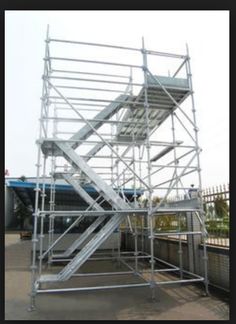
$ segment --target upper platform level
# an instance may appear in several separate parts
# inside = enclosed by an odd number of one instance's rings
[[[144,141],[147,136],[147,117],[150,136],[188,96],[191,92],[188,70],[185,66],[188,62],[189,56],[185,55],[162,52],[146,49],[144,47],[140,48],[83,42],[48,38],[46,42],[45,70],[43,75],[44,85],[43,104],[41,121],[42,129],[42,134],[39,141],[43,153],[48,156],[62,156],[62,152],[58,148],[55,142],[60,140],[68,142],[73,149],[90,144],[94,139],[94,148],[88,152],[93,156],[98,154],[105,145],[125,145],[132,141]],[[114,126],[112,134],[106,131]]]
[[[162,124],[174,109],[177,107],[175,103],[167,94],[162,87],[163,86],[167,89],[172,98],[180,105],[190,93],[190,91],[187,79],[169,77],[159,76],[155,76],[153,77],[148,75],[147,84],[148,86],[147,93],[149,128],[152,131]],[[129,121],[131,125],[120,125],[118,129],[117,138],[123,141],[132,141],[133,137],[136,140],[145,140],[147,133],[146,125],[141,126],[137,123],[146,123],[145,94],[145,87],[142,87],[140,93],[133,99],[134,105],[131,105],[124,115],[122,121]],[[158,79],[161,85],[154,78],[154,77]]]

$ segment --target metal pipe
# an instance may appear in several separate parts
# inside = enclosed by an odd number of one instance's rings
[[[50,72],[54,73],[52,72],[68,73],[77,74],[94,75],[113,77],[124,78],[129,79],[129,76],[120,75],[114,74],[106,74],[100,73],[86,72],[76,71],[66,70],[62,70],[54,69]]]
[[[54,176],[55,170],[56,161],[56,157],[53,157],[52,159],[51,172],[51,176],[50,195],[50,210],[54,211],[55,209],[55,203],[56,187],[55,182],[56,180]],[[54,240],[54,217],[53,217],[49,219],[50,225],[49,239],[48,243],[48,248],[50,247]],[[58,133],[58,126],[56,120],[53,120],[53,137],[56,138]],[[49,252],[48,255],[48,265],[50,268],[53,252],[53,247],[52,247]],[[57,110],[55,106],[54,108],[54,116],[56,119],[57,115]]]
[[[185,130],[190,137],[192,139],[195,144],[197,144],[195,140],[185,126],[182,122],[181,120],[175,112],[174,114],[175,116],[181,125]]]
[[[34,217],[33,225],[32,252],[31,278],[31,293],[30,306],[29,310],[34,310],[35,308],[35,297],[36,293],[35,289],[36,273],[37,266],[36,265],[36,245],[38,240],[37,239],[37,225],[38,215],[39,195],[40,187],[39,189],[40,174],[40,170],[41,150],[41,146],[42,145],[38,144],[37,161],[36,165],[37,169],[36,174],[36,178],[35,199],[35,206],[33,215]],[[42,97],[44,96],[45,90],[45,83],[43,80],[42,93]],[[39,136],[40,140],[42,136],[42,129],[41,124],[40,122]],[[43,115],[43,109],[44,103],[42,100],[41,105],[41,119]],[[44,74],[46,74],[46,60],[44,63]],[[49,30],[49,26],[47,26],[47,37],[48,39]],[[45,58],[47,55],[47,47],[46,45],[45,52]]]
[[[67,98],[62,95],[48,79],[48,82],[53,88],[65,101],[83,120],[84,118],[84,120],[86,123],[96,134],[114,153],[120,160],[123,163],[132,171],[132,167],[131,169],[128,164],[122,159],[108,142],[102,138],[102,137],[92,125],[92,124],[85,119],[76,109],[74,109],[73,105],[69,102]],[[145,187],[149,188],[149,187],[141,178],[140,180],[145,186]],[[139,177],[136,173],[132,172],[138,177]]]
[[[76,225],[83,219],[83,216],[79,216],[65,231],[65,232],[60,235],[53,243],[43,254],[41,258],[43,259],[48,253],[62,238]]]
[[[52,211],[54,210],[55,203],[54,199],[55,197],[53,193],[54,190],[55,192],[55,179],[53,175],[55,171],[55,158],[56,157],[52,156],[51,161],[51,173],[50,190],[50,197],[49,206],[49,210]],[[49,218],[49,222],[48,239],[48,249],[52,243],[52,218]],[[49,262],[51,255],[52,254],[49,254],[48,261]],[[54,131],[54,135],[55,137],[55,133]],[[55,128],[54,129],[55,131]]]
[[[55,293],[61,292],[78,291],[82,291],[101,290],[111,289],[120,288],[126,288],[139,287],[150,286],[150,283],[146,282],[144,283],[135,284],[117,285],[106,286],[86,287],[70,288],[50,289],[37,289],[37,293],[50,293],[57,292]],[[183,283],[192,282],[203,281],[204,279],[205,278],[199,279],[201,278],[197,279],[189,279],[183,280],[167,281],[163,281],[161,282],[155,281],[155,284],[159,285],[166,284],[172,284]]]
[[[51,79],[67,80],[76,81],[97,82],[100,83],[117,84],[123,85],[127,85],[131,84],[129,82],[117,81],[108,80],[98,79],[92,79],[82,78],[78,78],[63,76],[57,76],[51,75],[50,78]],[[133,84],[131,85],[138,86],[142,87],[144,85],[140,83],[131,83]]]
[[[43,240],[44,234],[43,236],[44,228],[43,230],[44,224],[44,214],[41,218],[40,227],[40,231],[39,254],[39,275],[41,275],[42,271],[42,257],[41,259],[43,248]],[[46,156],[44,156],[43,163],[43,172],[42,187],[41,198],[42,196],[41,205],[41,210],[44,210],[45,204],[45,196],[46,196],[45,192],[45,188],[46,164]]]
[[[74,108],[80,110],[80,111],[95,112],[99,112],[102,110],[98,108],[99,109],[92,109],[94,108],[90,109],[91,108],[87,109],[89,108],[83,108],[79,107],[81,108]],[[55,107],[57,111],[58,110],[65,110],[69,111],[68,110],[70,111],[70,108],[68,107]],[[103,105],[100,106],[104,107]]]
[[[166,264],[166,265],[171,267],[177,270],[179,270],[179,268],[177,266],[170,263],[154,256],[154,259],[161,263]],[[144,252],[143,253],[145,254],[149,256],[150,256],[148,253]]]
[[[155,269],[154,271],[155,273],[162,272],[175,272],[179,269],[168,268],[170,269],[166,268],[168,269]],[[140,271],[140,273],[145,274],[145,273],[149,273],[152,271],[148,270],[144,270]]]
[[[153,187],[153,188],[157,189],[156,188],[161,185],[172,181],[172,180],[176,180],[180,178],[180,176],[176,176],[178,177],[172,178],[171,179],[161,183]],[[183,172],[181,173],[181,177],[185,176],[193,172],[195,172],[195,168],[194,170],[189,171],[185,173]],[[184,170],[188,169],[186,168],[188,167],[184,168]],[[194,159],[196,156],[197,155],[194,155]],[[176,186],[176,183],[175,184]]]
[[[194,99],[193,94],[192,76],[190,62],[190,60],[188,46],[186,43],[187,58],[188,57],[186,66],[188,79],[191,91],[192,112],[194,124],[194,129],[196,146],[196,150],[198,167],[198,176],[200,195],[200,201],[202,209],[202,213],[203,217],[202,220],[203,226],[203,230],[205,233],[205,216],[203,210],[202,189],[201,173],[200,162],[198,147],[198,129],[196,126],[196,116],[195,112],[196,112]],[[205,288],[206,294],[209,295],[208,282],[208,260],[206,246],[206,235],[203,235],[203,252],[204,270],[205,280],[204,278]]]
[[[176,76],[182,68],[186,62],[187,60],[187,56],[184,60],[173,75],[172,77],[175,78],[173,77],[177,77]]]
[[[143,102],[137,102],[126,100],[117,100],[112,99],[108,100],[108,99],[95,98],[91,98],[73,97],[67,97],[68,100],[84,101],[99,102],[118,103],[124,104],[124,106],[127,105],[132,105],[134,106],[143,104]],[[171,108],[166,104],[158,104],[154,102],[159,102],[153,100],[150,104],[150,106],[158,108],[160,110],[170,110]],[[62,97],[58,96],[48,96],[48,99],[59,99]]]
[[[77,41],[65,40],[55,39],[51,39],[48,41],[59,42],[74,44],[85,45],[91,46],[106,47],[116,49],[127,50],[136,51],[140,51],[140,49],[131,47],[120,46],[105,44],[95,43],[85,42]]]
[[[179,235],[177,236],[186,235],[200,235],[198,234],[202,235],[202,232],[200,231],[186,231],[184,232],[174,232],[170,233],[170,232],[161,233],[155,232],[154,235],[157,236],[174,236]]]
[[[183,255],[182,244],[181,235],[179,235],[179,251],[178,249],[179,256],[179,260],[180,276],[181,281],[183,278]],[[179,212],[178,215],[179,231],[181,231],[181,218],[180,220],[181,215]],[[194,235],[196,234],[195,232]]]
[[[134,214],[133,216],[135,217],[134,234],[135,253],[135,271],[137,274],[138,270],[138,257],[137,259],[138,253],[138,244],[137,227],[137,216],[136,218]],[[135,153],[134,136],[134,131],[132,134],[132,138],[133,144],[132,149],[133,167],[134,172],[136,172],[135,157]],[[137,202],[136,185],[136,178],[134,177],[133,185],[134,191],[134,206],[137,207]]]
[[[175,148],[175,145],[171,146],[168,146],[166,147],[160,152],[153,157],[151,158],[150,163],[155,162],[165,155],[169,153],[169,152]]]
[[[204,281],[204,278],[199,278],[195,279],[185,279],[181,280],[165,281],[157,281],[154,283],[158,285],[173,284],[182,283],[195,282]]]
[[[122,93],[125,91],[119,90],[109,89],[99,88],[83,87],[68,86],[62,85],[54,85],[58,88],[68,89],[85,90],[93,91],[110,92],[118,93]]]
[[[183,272],[193,276],[194,277],[198,278],[202,278],[202,276],[196,274],[186,270],[183,270]]]
[[[145,49],[144,42],[144,38],[142,38],[142,49],[143,63],[144,85],[144,105],[146,125],[146,149],[147,153],[148,185],[149,188],[148,193],[148,215],[147,217],[148,221],[148,225],[150,229],[150,246],[151,258],[150,262],[151,266],[151,279],[150,283],[152,298],[153,299],[155,298],[155,294],[154,271],[154,262],[155,264],[154,255],[154,246],[153,225],[153,221],[151,213],[152,207],[152,195],[151,168],[152,170],[150,151],[150,145],[149,138],[150,134],[149,119],[149,114],[148,109],[149,111],[148,93],[147,70],[148,69],[147,64],[147,53]]]
[[[128,64],[113,62],[99,61],[93,60],[79,59],[69,58],[55,57],[51,57],[48,59],[55,60],[62,60],[67,61],[80,62],[87,63],[100,64],[116,66],[121,66],[131,68],[129,67],[136,68],[142,68],[142,66],[130,64]]]
[[[96,121],[104,123],[113,124],[128,124],[141,125],[145,125],[145,124],[141,122],[117,121],[108,120],[102,119],[96,119],[98,118],[90,119],[88,117],[87,121],[92,122],[96,122]],[[80,122],[84,123],[83,119],[79,118],[75,118],[61,117],[43,117],[42,120],[54,120],[58,122]],[[123,143],[127,145],[127,142],[125,142]],[[82,141],[81,139],[80,141]]]
[[[77,102],[73,103],[73,105],[76,105],[81,107],[82,106],[91,107],[89,106],[94,107],[100,107],[105,108],[106,105],[104,103],[103,105],[99,104],[85,103],[75,103]],[[60,105],[63,104],[64,106],[65,102],[64,101],[60,101],[56,100],[57,101],[50,101],[50,104]],[[90,109],[87,111],[94,111],[94,109]],[[77,109],[79,110],[81,109],[79,108]],[[70,108],[67,109],[70,110]],[[100,111],[100,110],[101,109],[97,110]],[[74,108],[76,109],[78,108]]]
[[[81,214],[85,216],[94,216],[106,214],[111,215],[114,213],[114,211],[110,210],[111,211],[87,211],[77,210],[73,211],[70,210],[66,211],[38,211],[39,216],[40,214],[51,215],[50,217],[57,217],[61,216],[64,217],[70,215],[70,217],[75,217]],[[160,208],[154,212],[157,213],[161,213],[166,212],[166,213],[178,211],[181,212],[195,212],[200,210],[197,210],[199,209],[187,207],[189,208]],[[135,213],[140,213],[142,217],[143,215],[141,214],[145,214],[149,211],[146,209],[130,209],[125,210],[115,210],[116,215],[118,213],[128,213],[126,214]]]
[[[73,44],[86,45],[93,46],[106,47],[124,50],[139,51],[142,49],[130,47],[120,46],[105,44],[94,43],[86,42],[75,41],[67,40],[53,39],[49,39],[49,41],[57,42],[61,42]],[[150,55],[164,56],[174,58],[178,58],[182,59],[186,58],[186,55],[176,54],[164,52],[162,52],[151,50],[146,50],[146,53]]]
[[[179,160],[184,157],[193,152],[194,151],[196,150],[194,149],[191,150],[184,154],[176,158]],[[157,170],[150,174],[153,175],[158,172],[162,170],[162,169],[166,167],[165,166],[161,167],[161,168]],[[167,166],[168,166],[174,163],[174,160],[173,160],[166,165]],[[144,179],[148,177],[146,176],[145,176]]]
[[[156,207],[152,210],[152,214],[156,212],[160,207],[158,207],[162,205],[161,204],[165,201],[169,194],[172,189],[177,182],[177,178],[178,179],[184,175],[191,173],[192,171],[185,173],[184,174],[185,169],[183,169],[183,170],[178,177],[176,177],[174,184],[171,184],[169,189],[168,189],[166,194],[162,199],[157,207]],[[187,167],[191,164],[196,155],[195,153],[194,155],[190,160],[186,166]]]
[[[112,260],[116,260],[119,258],[116,256],[112,256],[114,257],[108,256],[106,257],[91,257],[86,260],[89,261],[99,261]],[[73,260],[74,259],[66,258],[55,258],[50,261],[55,263],[60,262],[68,262]],[[135,256],[122,256],[122,258],[120,257],[119,261],[121,261],[121,259],[125,259],[129,260],[131,259],[135,259]],[[141,259],[150,258],[147,256],[139,256],[136,258]],[[53,255],[53,257],[57,257],[57,255]]]
[[[168,187],[162,187],[154,188],[153,186],[153,189],[158,190],[165,189],[163,190],[170,188]],[[185,190],[183,191],[189,190],[189,187],[179,187],[178,190]],[[176,189],[175,185],[173,188],[174,189]]]
[[[79,291],[83,291],[98,290],[102,290],[120,288],[126,288],[139,287],[148,286],[151,284],[147,283],[138,283],[140,284],[135,284],[117,285],[105,286],[87,287],[69,288],[51,289],[37,289],[37,293],[51,293],[56,292],[56,293],[60,292]]]
[[[178,165],[179,166],[172,165],[174,166],[162,165],[156,165],[152,164],[152,167],[159,167],[174,168],[185,168],[185,166],[180,166]],[[195,169],[198,167],[193,167],[189,166],[188,169]]]
[[[179,255],[179,259],[180,277],[181,281],[183,278],[183,271],[182,273],[183,266],[182,253],[183,255],[182,246],[181,235],[179,235],[179,249],[178,251]],[[174,143],[176,141],[175,130],[174,115],[172,111],[171,115],[172,131],[172,137]],[[177,165],[178,167],[179,160],[177,160],[176,147],[174,147],[174,156],[175,172],[175,176],[178,177],[178,170]],[[181,217],[180,213],[178,213],[178,217],[179,233],[181,230],[181,226],[180,217]],[[179,197],[178,181],[177,183],[176,181],[176,196]]]
[[[172,58],[176,58],[185,59],[186,57],[186,55],[176,54],[169,53],[165,52],[161,52],[150,50],[146,50],[146,54],[152,55],[163,56],[164,56]]]
[[[133,271],[134,274],[138,276],[143,280],[147,282],[149,284],[150,284],[147,278],[143,277],[142,273],[138,271],[134,271],[136,270],[126,262],[123,260],[123,259],[122,257],[121,261],[123,264]]]
[[[74,274],[71,276],[80,277],[85,277],[89,276],[87,277],[94,276],[105,276],[122,275],[133,274],[133,271],[122,271],[120,272],[112,272],[96,273],[84,273]]]

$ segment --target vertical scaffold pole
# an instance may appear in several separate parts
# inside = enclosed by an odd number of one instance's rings
[[[144,218],[145,217],[141,216],[141,251],[144,252]],[[139,163],[139,176],[141,180],[142,177],[142,171],[141,164],[142,156],[141,151],[141,147],[139,144],[138,149],[139,155],[138,159]],[[142,184],[140,180],[139,181],[139,188],[141,191],[142,187]]]
[[[179,238],[179,251],[178,249],[179,259],[180,277],[181,281],[183,278],[183,256],[182,243],[182,239],[180,235]],[[174,114],[172,110],[171,117],[171,123],[172,137],[173,143],[176,143],[175,128],[174,118]],[[176,151],[176,147],[174,145],[173,155],[174,153],[174,162],[175,170],[174,177],[178,177],[178,163]],[[180,233],[181,229],[181,217],[180,213],[176,214],[176,215],[178,219],[178,230]],[[178,184],[178,180],[176,183],[176,198],[179,199],[179,193]]]
[[[36,285],[37,271],[36,273],[37,268],[36,261],[36,251],[38,239],[37,238],[37,227],[39,212],[38,208],[39,206],[39,199],[40,185],[39,187],[40,179],[40,174],[41,164],[40,166],[41,158],[41,139],[43,136],[42,132],[44,128],[43,121],[45,104],[44,97],[46,90],[45,80],[43,80],[42,93],[41,108],[40,119],[39,136],[39,140],[37,144],[38,146],[37,158],[36,169],[37,169],[36,174],[35,200],[35,206],[33,215],[34,219],[34,225],[32,243],[32,254],[31,277],[31,282],[30,305],[28,309],[30,311],[35,310],[35,299],[37,291]],[[47,73],[47,62],[45,59],[44,64],[44,75],[48,74]],[[45,51],[45,58],[47,57],[48,49],[48,42],[46,42]],[[47,32],[46,37],[48,41],[49,35],[49,26],[47,26]]]
[[[40,217],[41,217],[40,228],[40,233],[39,238],[40,242],[39,255],[39,275],[41,275],[42,271],[42,261],[43,247],[44,229],[44,222],[45,214],[41,214]],[[45,207],[45,196],[46,198],[45,190],[45,186],[46,168],[46,156],[44,156],[43,165],[42,183],[41,202],[41,210],[44,211]]]
[[[111,187],[115,181],[114,175],[115,171],[114,166],[114,153],[115,152],[111,151]],[[114,241],[112,247],[112,258],[112,262],[115,262],[115,258],[114,260],[113,258],[117,253],[115,252],[117,246],[117,252],[119,249],[119,238],[117,238],[117,242]],[[110,127],[111,135],[111,136],[112,141],[115,133],[115,125],[113,124],[112,123]],[[119,265],[119,259],[118,261],[118,267]],[[114,210],[114,207],[111,208]]]
[[[55,206],[54,199],[54,185],[55,181],[54,177],[55,165],[55,158],[56,157],[52,156],[51,161],[51,174],[50,191],[50,197],[49,206],[50,212],[54,210],[54,204]],[[52,217],[49,217],[49,221],[48,238],[48,250],[52,243]],[[51,249],[48,254],[48,266],[50,266],[51,254],[52,254]]]
[[[50,196],[49,207],[50,211],[56,210],[55,209],[55,178],[54,174],[56,170],[56,157],[52,155],[51,162],[51,173],[50,192]],[[51,245],[52,245],[53,241],[54,221],[54,217],[50,215],[49,219],[48,242],[48,250]],[[57,113],[57,108],[55,105],[54,109],[54,113],[53,130],[53,137],[56,138],[57,136],[57,119],[56,121]],[[49,253],[48,254],[48,266],[50,267],[53,253],[53,249],[50,249]]]
[[[137,219],[138,215],[133,214],[134,220],[134,237],[135,253],[134,251],[135,259],[135,273],[139,272],[138,271],[138,257],[137,259],[138,253],[138,242],[137,223]],[[134,174],[136,171],[136,166],[135,157],[136,159],[135,152],[135,141],[134,132],[132,132],[132,139],[133,143],[132,152],[133,166]],[[135,174],[133,180],[134,196],[133,194],[134,200],[134,208],[137,208],[137,198],[136,183],[136,179]]]
[[[148,184],[149,188],[148,195],[148,223],[149,231],[148,235],[150,239],[150,253],[151,275],[150,285],[151,291],[151,297],[153,301],[155,298],[155,288],[156,286],[155,281],[154,264],[155,266],[154,251],[154,245],[153,222],[153,218],[151,213],[152,209],[152,195],[151,172],[150,149],[150,147],[151,149],[149,135],[150,137],[149,120],[149,112],[148,95],[147,68],[147,54],[145,48],[144,42],[144,38],[142,38],[142,49],[141,51],[143,55],[143,61],[144,83],[144,104],[146,124],[146,143],[147,159],[148,179]]]
[[[191,71],[190,60],[188,44],[186,44],[187,59],[186,64],[187,72],[187,76],[191,93],[192,112],[194,125],[195,125],[194,130],[195,139],[196,145],[197,163],[197,167],[199,183],[198,189],[199,187],[200,200],[202,219],[202,225],[203,235],[202,233],[203,241],[203,251],[204,271],[204,275],[205,291],[206,295],[209,295],[208,282],[208,260],[206,246],[206,241],[205,220],[205,216],[203,208],[202,191],[201,171],[200,164],[200,159],[199,155],[200,153],[200,149],[198,143],[198,129],[196,126],[196,114],[195,103],[193,94],[192,75]]]

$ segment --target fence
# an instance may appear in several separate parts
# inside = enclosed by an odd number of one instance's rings
[[[205,222],[208,233],[207,244],[225,247],[229,247],[229,221],[230,217],[229,212],[229,185],[221,185],[219,186],[211,187],[203,190],[202,193],[203,200],[204,210],[206,214],[206,220]],[[178,219],[176,215],[160,215],[155,221],[153,225],[155,229],[163,232],[168,231],[177,231],[179,226],[181,226],[181,230],[187,230],[187,225],[185,217],[181,217],[179,225]],[[184,196],[173,197],[169,200],[178,200],[184,199]],[[181,235],[182,240],[187,240],[186,235]],[[178,236],[172,236],[172,240],[178,238]]]
[[[229,212],[229,185],[221,185],[205,189],[202,194],[206,216],[206,225],[209,236],[207,242],[208,244],[229,247],[229,221],[230,217]]]

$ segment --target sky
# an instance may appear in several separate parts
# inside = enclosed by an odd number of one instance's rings
[[[18,177],[22,175],[34,177],[36,172],[37,147],[35,143],[38,137],[39,128],[40,100],[42,89],[43,62],[47,24],[50,26],[50,37],[57,38],[141,48],[143,36],[146,48],[158,51],[186,54],[186,42],[190,51],[193,86],[196,109],[197,124],[199,129],[199,145],[203,149],[200,157],[201,163],[203,188],[221,184],[229,184],[229,11],[224,11],[5,11],[5,169],[8,169],[11,177]]]

